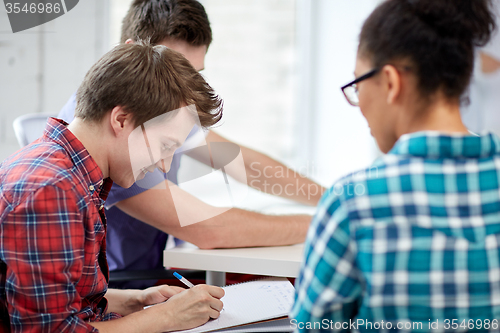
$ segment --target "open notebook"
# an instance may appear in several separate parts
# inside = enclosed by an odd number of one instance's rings
[[[178,332],[189,333],[196,333],[217,331],[232,327],[234,329],[226,332],[237,332],[236,327],[243,325],[258,323],[257,328],[261,326],[263,330],[252,330],[252,332],[271,332],[265,328],[268,326],[279,326],[279,331],[291,331],[289,321],[285,319],[279,322],[260,323],[267,320],[274,319],[283,318],[287,316],[293,304],[294,296],[294,288],[290,282],[285,278],[270,278],[222,287],[225,291],[225,295],[222,299],[224,307],[220,314],[219,318],[212,320],[201,326],[193,329]],[[245,331],[238,330],[238,332],[244,332]]]

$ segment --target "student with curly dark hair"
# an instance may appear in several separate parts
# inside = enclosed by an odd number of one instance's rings
[[[466,324],[468,329],[495,328],[494,320],[500,319],[500,255],[500,139],[491,133],[477,136],[470,133],[462,122],[459,109],[461,98],[468,86],[473,68],[475,47],[487,43],[496,25],[489,0],[388,0],[379,5],[366,20],[361,31],[355,71],[356,79],[342,88],[349,103],[360,108],[380,148],[386,154],[369,167],[378,171],[374,177],[348,176],[338,181],[322,199],[306,240],[305,260],[297,283],[296,301],[292,311],[293,323],[299,331],[328,331],[357,329],[361,331],[384,331],[388,329],[412,331],[432,331],[436,328],[453,330]]]

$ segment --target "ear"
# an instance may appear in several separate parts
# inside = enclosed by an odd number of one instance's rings
[[[387,94],[387,104],[393,104],[397,100],[401,93],[402,84],[401,75],[395,67],[391,65],[386,65],[381,69],[383,81]]]
[[[129,38],[129,40],[128,38],[125,42],[125,44],[134,44],[134,40],[133,40]]]
[[[118,136],[130,127],[134,128],[133,127],[132,114],[128,112],[121,106],[116,106],[111,110],[110,115],[109,122],[110,120],[110,125],[115,136]]]

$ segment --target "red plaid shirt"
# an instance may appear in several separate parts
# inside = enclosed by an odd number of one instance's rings
[[[107,320],[119,316],[113,313],[106,315],[107,301],[104,296],[107,290],[108,270],[105,253],[106,222],[103,209],[103,205],[112,183],[109,179],[103,180],[102,172],[82,144],[66,127],[62,121],[50,118],[43,137],[11,156],[0,165],[0,332],[98,332],[87,322]]]

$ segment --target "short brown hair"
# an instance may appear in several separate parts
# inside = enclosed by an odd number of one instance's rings
[[[118,106],[122,107],[133,115],[134,124],[138,126],[162,114],[177,109],[183,105],[195,104],[202,127],[209,127],[218,122],[222,116],[222,101],[204,79],[181,54],[161,45],[153,46],[148,42],[139,41],[133,44],[121,44],[106,54],[89,70],[77,92],[77,104],[74,116],[91,121],[100,121],[107,112]]]
[[[186,42],[194,46],[200,46],[204,45],[209,46],[212,40],[212,33],[207,14],[202,4],[195,0],[134,0],[122,24],[121,42],[131,39],[135,41],[141,39],[143,40],[150,39],[152,44],[157,44],[168,38],[178,39]]]

